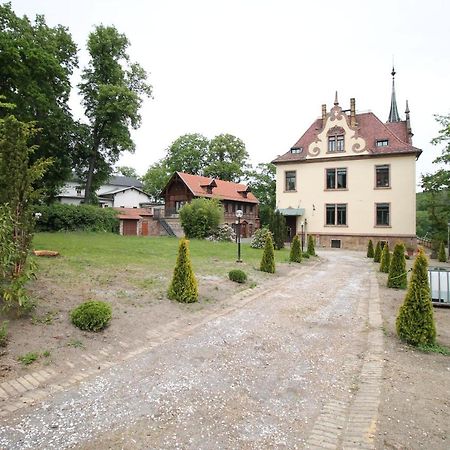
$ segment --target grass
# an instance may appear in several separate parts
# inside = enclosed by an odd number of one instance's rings
[[[424,352],[429,353],[436,353],[441,354],[446,356],[450,356],[450,348],[436,343],[436,344],[430,346],[428,345],[418,346],[418,349]]]
[[[39,354],[34,352],[30,352],[23,355],[22,355],[18,357],[18,361],[22,363],[24,365],[29,365],[36,361],[39,357]]]

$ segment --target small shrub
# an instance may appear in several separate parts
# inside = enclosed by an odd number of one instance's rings
[[[394,250],[390,264],[387,286],[390,288],[394,288],[405,289],[407,285],[407,277],[405,255],[405,249],[403,244],[401,243],[395,245]]]
[[[180,221],[185,234],[187,238],[193,238],[204,239],[211,234],[213,230],[217,229],[220,223],[223,222],[224,213],[224,209],[219,200],[215,199],[201,198],[197,198],[182,207],[179,213]]]
[[[7,321],[3,321],[0,327],[0,347],[5,347],[7,346],[8,338],[8,323]]]
[[[444,242],[441,242],[440,245],[438,255],[438,261],[441,262],[446,262],[447,260],[446,253],[445,249]]]
[[[367,257],[370,258],[374,258],[374,249],[372,240],[369,240],[367,251]]]
[[[24,365],[29,365],[31,364],[39,358],[39,354],[34,352],[30,352],[26,354],[18,357],[18,361],[22,363]]]
[[[266,240],[269,235],[273,237],[272,233],[271,232],[268,228],[264,227],[255,231],[250,244],[252,248],[257,248],[261,249],[264,248]]]
[[[271,273],[275,273],[275,265],[274,252],[274,248],[271,235],[269,234],[267,237],[264,248],[264,250],[260,265],[260,270],[264,272]]]
[[[110,304],[100,301],[95,301],[91,300],[83,303],[71,311],[70,316],[72,323],[81,330],[97,332],[103,330],[109,323],[112,317],[112,309]]]
[[[384,273],[389,273],[390,261],[390,257],[389,246],[387,242],[383,247],[383,249],[381,257],[380,271]]]
[[[302,258],[308,259],[310,258],[310,254],[306,252],[303,252],[302,254]]]
[[[42,354],[43,357],[48,358],[51,356],[51,352],[49,350],[45,350]]]
[[[375,248],[374,255],[374,262],[380,263],[382,250],[381,245],[382,244],[378,241]]]
[[[213,231],[206,239],[210,241],[227,242],[233,242],[236,238],[236,234],[232,227],[226,224],[222,225],[221,225],[214,230]]]
[[[239,269],[234,269],[229,272],[229,279],[232,281],[239,283],[245,283],[246,279],[247,281],[247,276],[245,272]]]
[[[316,255],[315,251],[314,238],[312,235],[308,235],[307,252],[309,255],[314,256]]]
[[[180,302],[187,303],[197,302],[198,298],[198,288],[197,281],[194,274],[191,263],[189,251],[189,241],[185,239],[181,239],[179,244],[178,255],[173,275],[172,281],[168,290],[168,295],[169,299],[176,300]]]
[[[302,256],[301,249],[300,240],[298,235],[295,235],[292,241],[291,246],[289,261],[292,262],[301,263],[302,261]]]

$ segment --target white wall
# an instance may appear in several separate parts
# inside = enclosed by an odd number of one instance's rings
[[[113,206],[117,208],[118,207],[129,207],[127,208],[139,207],[139,204],[142,203],[149,202],[150,198],[146,195],[137,190],[133,189],[128,189],[128,190],[115,194]]]

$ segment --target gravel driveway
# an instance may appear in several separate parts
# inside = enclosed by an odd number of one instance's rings
[[[73,448],[98,449],[114,448],[191,449],[336,448],[373,448],[373,434],[376,428],[382,362],[378,356],[383,346],[376,283],[369,265],[363,264],[362,253],[340,251],[323,251],[318,264],[308,267],[299,265],[283,281],[249,297],[243,296],[237,307],[175,331],[171,341],[158,345],[150,343],[147,350],[92,377],[69,389],[56,393],[37,406],[3,420],[0,430],[0,447],[9,449],[40,448],[50,449]]]

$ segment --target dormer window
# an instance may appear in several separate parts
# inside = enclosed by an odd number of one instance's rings
[[[328,152],[332,153],[337,152],[345,152],[345,143],[344,136],[345,132],[343,128],[337,126],[330,129],[327,134],[328,138]]]
[[[298,154],[302,153],[303,149],[303,147],[292,147],[290,150],[291,153],[294,154]]]
[[[386,147],[390,144],[389,143],[388,139],[380,139],[376,141],[376,147]]]

